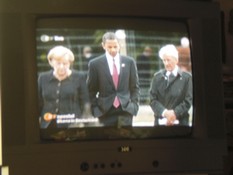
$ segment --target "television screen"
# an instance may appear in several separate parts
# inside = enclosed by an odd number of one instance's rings
[[[36,25],[36,58],[38,81],[38,101],[39,111],[38,120],[40,128],[40,136],[43,141],[50,140],[64,141],[85,140],[108,139],[139,139],[165,137],[190,136],[193,124],[193,109],[192,65],[191,48],[189,40],[189,28],[185,20],[165,20],[153,18],[111,18],[111,22],[106,23],[107,17],[48,17],[46,18],[38,18]],[[130,81],[124,74],[126,69],[130,69],[121,59],[120,64],[120,82],[123,78],[129,85],[137,87],[138,97],[134,102],[138,107],[129,125],[125,125],[124,117],[119,119],[116,124],[107,124],[102,121],[103,116],[94,116],[92,107],[94,106],[93,97],[100,103],[102,97],[108,93],[107,83],[103,90],[97,89],[98,83],[104,81],[104,77],[111,73],[108,67],[106,72],[98,75],[99,82],[92,85],[93,76],[90,76],[93,72],[92,62],[105,54],[106,50],[103,46],[102,36],[107,32],[112,32],[116,37],[119,44],[119,53],[121,57],[130,57],[133,61],[136,70],[135,76],[131,73]],[[61,59],[67,52],[67,50],[63,52],[64,47],[73,53],[73,59],[68,68],[72,75],[60,80],[55,74],[57,65],[56,64],[65,65]],[[168,119],[161,113],[166,110],[175,112],[176,118],[170,126]],[[172,64],[177,74],[174,81],[169,84],[169,78],[167,74]],[[128,101],[133,101],[134,95],[131,90]],[[74,80],[75,73],[79,75],[79,80]],[[56,63],[52,63],[55,57],[59,57]],[[98,21],[98,25],[92,25],[94,21]],[[94,95],[92,95],[92,89],[96,89]],[[177,60],[174,64],[169,59]],[[103,66],[101,72],[105,71]],[[136,80],[132,82],[133,76]],[[124,90],[120,89],[119,94]],[[105,110],[100,107],[102,112]],[[103,58],[107,61],[107,57]],[[84,96],[87,95],[88,99]]]

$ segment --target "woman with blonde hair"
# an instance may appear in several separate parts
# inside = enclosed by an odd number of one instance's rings
[[[89,100],[85,76],[84,74],[75,70],[71,68],[74,61],[75,60],[74,55],[71,50],[63,46],[56,46],[50,50],[47,56],[48,61],[52,69],[48,71],[44,72],[39,75],[38,82],[39,103],[40,107],[41,115],[40,119],[41,123],[41,128],[54,127],[64,127],[71,123],[67,122],[58,122],[57,116],[62,116],[71,120],[68,121],[74,121],[75,118],[81,118],[84,110],[88,110]]]

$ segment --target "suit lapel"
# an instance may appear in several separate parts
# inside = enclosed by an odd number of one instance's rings
[[[111,82],[114,87],[114,84],[111,73],[109,67],[106,56],[103,56],[102,63],[103,67],[102,68],[104,69],[102,69],[104,73],[104,76],[106,76],[106,79]]]
[[[126,77],[125,77],[127,73],[126,71],[128,71],[126,68],[126,62],[124,58],[125,57],[120,56],[120,73],[119,78],[118,87],[120,87],[120,85]]]

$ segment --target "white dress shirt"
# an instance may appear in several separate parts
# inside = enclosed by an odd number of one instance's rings
[[[178,66],[175,66],[174,70],[172,72],[168,71],[167,70],[166,75],[168,78],[171,73],[176,77],[178,73]]]
[[[120,57],[119,53],[113,58],[108,52],[106,52],[106,56],[109,68],[111,75],[113,74],[113,60],[114,58],[115,62],[117,68],[118,76],[120,73]]]

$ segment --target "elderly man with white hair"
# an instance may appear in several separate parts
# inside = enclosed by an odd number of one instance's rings
[[[192,77],[190,73],[182,71],[178,66],[179,56],[178,52],[175,46],[171,44],[163,46],[159,51],[159,56],[162,60],[165,68],[154,74],[151,84],[150,93],[150,105],[154,113],[155,119],[155,126],[161,124],[160,121],[166,121],[163,124],[170,126],[173,125],[185,125],[185,126],[189,125],[189,115],[188,111],[192,105],[193,95],[192,88]]]

